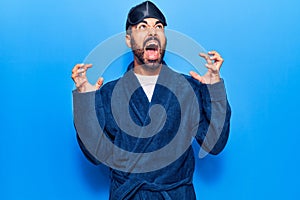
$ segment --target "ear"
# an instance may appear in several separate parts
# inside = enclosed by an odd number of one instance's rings
[[[129,48],[131,48],[131,36],[128,34],[126,34],[126,43]]]

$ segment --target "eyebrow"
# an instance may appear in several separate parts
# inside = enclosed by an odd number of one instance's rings
[[[162,22],[158,20],[157,20],[155,24],[156,25],[161,23],[162,25]],[[139,23],[144,23],[148,25],[147,21],[144,20]]]

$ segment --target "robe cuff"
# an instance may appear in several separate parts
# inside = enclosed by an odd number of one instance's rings
[[[214,84],[207,84],[207,87],[209,91],[209,96],[210,94],[211,101],[221,101],[226,100],[226,91],[224,81],[222,78],[221,81]]]
[[[96,91],[87,92],[85,93],[81,93],[76,90],[74,90],[72,91],[73,95],[73,104],[75,109],[76,107],[76,110],[82,110],[82,109],[90,111],[95,109],[95,97]]]

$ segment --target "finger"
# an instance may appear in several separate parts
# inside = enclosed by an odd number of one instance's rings
[[[209,55],[204,53],[199,53],[199,55],[205,59],[209,58]]]
[[[82,67],[78,68],[77,72],[80,77],[85,76],[86,76],[86,72],[88,69],[89,68],[93,67],[92,66],[92,64],[86,64],[82,65]]]
[[[92,64],[86,64],[85,63],[84,68],[86,71],[87,69],[92,67]]]
[[[80,78],[80,72],[79,74],[76,70],[75,72],[72,72],[71,79],[72,77],[73,81],[76,81],[76,79]]]
[[[72,79],[75,83],[75,84],[82,81],[83,80],[87,78],[81,75],[82,74],[75,73],[74,74],[73,73],[71,77]]]
[[[212,60],[211,60],[209,55],[204,53],[200,53],[199,55],[205,59],[208,64],[211,64],[212,62]]]
[[[224,61],[223,58],[219,57],[214,57],[210,58],[215,61],[214,62],[215,66],[221,66]]]
[[[74,73],[72,73],[71,77],[74,82],[75,80],[77,77],[78,76]]]
[[[74,68],[72,70],[72,76],[71,76],[74,82],[77,82],[76,78],[80,77],[82,70],[83,72],[82,67],[85,65],[83,64],[76,64]]]
[[[72,69],[72,73],[77,73],[75,72],[80,73],[87,70],[87,69],[92,67],[92,64],[85,64],[81,63],[83,64],[76,64],[74,68]]]
[[[214,71],[216,70],[216,66],[212,64],[205,64],[205,66],[206,68],[211,70]]]
[[[203,83],[204,83],[204,80],[200,75],[193,71],[190,71],[190,75],[195,79]]]
[[[72,72],[71,78],[75,81],[76,77],[77,78],[83,77],[82,76],[84,70],[80,68],[81,69],[76,70],[78,71]]]
[[[205,67],[209,70],[214,73],[218,73],[216,72],[220,71],[220,66],[222,65],[218,64],[214,63],[215,64],[205,64]]]
[[[75,72],[80,68],[84,66],[84,64],[80,63],[82,64],[76,64],[72,70],[72,73]]]
[[[209,51],[208,54],[211,55],[220,55],[217,51],[213,50],[211,51]]]
[[[95,86],[98,90],[102,85],[104,80],[101,76],[97,81],[95,85]]]
[[[92,64],[80,64],[82,65],[78,68],[77,68],[77,72],[80,73],[85,72],[87,69],[92,67]],[[74,70],[75,72],[76,70],[76,69]]]
[[[75,84],[81,83],[82,82],[86,80],[86,77],[85,77],[78,75],[77,76],[73,76],[72,79],[74,80]]]
[[[211,55],[210,59],[212,60],[216,60],[223,61],[223,59],[220,54],[216,51],[209,51],[208,54]]]
[[[85,71],[85,69],[84,68],[80,68],[74,73],[78,76],[81,77]]]
[[[85,79],[83,81],[79,82],[76,83],[76,88],[81,88],[83,85],[84,84],[88,81]]]
[[[219,55],[215,55],[209,58],[212,60],[222,60],[222,59]]]

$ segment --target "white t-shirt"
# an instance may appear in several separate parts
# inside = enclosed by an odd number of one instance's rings
[[[149,76],[137,74],[135,72],[135,74],[141,85],[145,93],[146,94],[149,101],[150,103],[153,95],[153,94],[156,82],[157,82],[158,76],[159,75]]]

